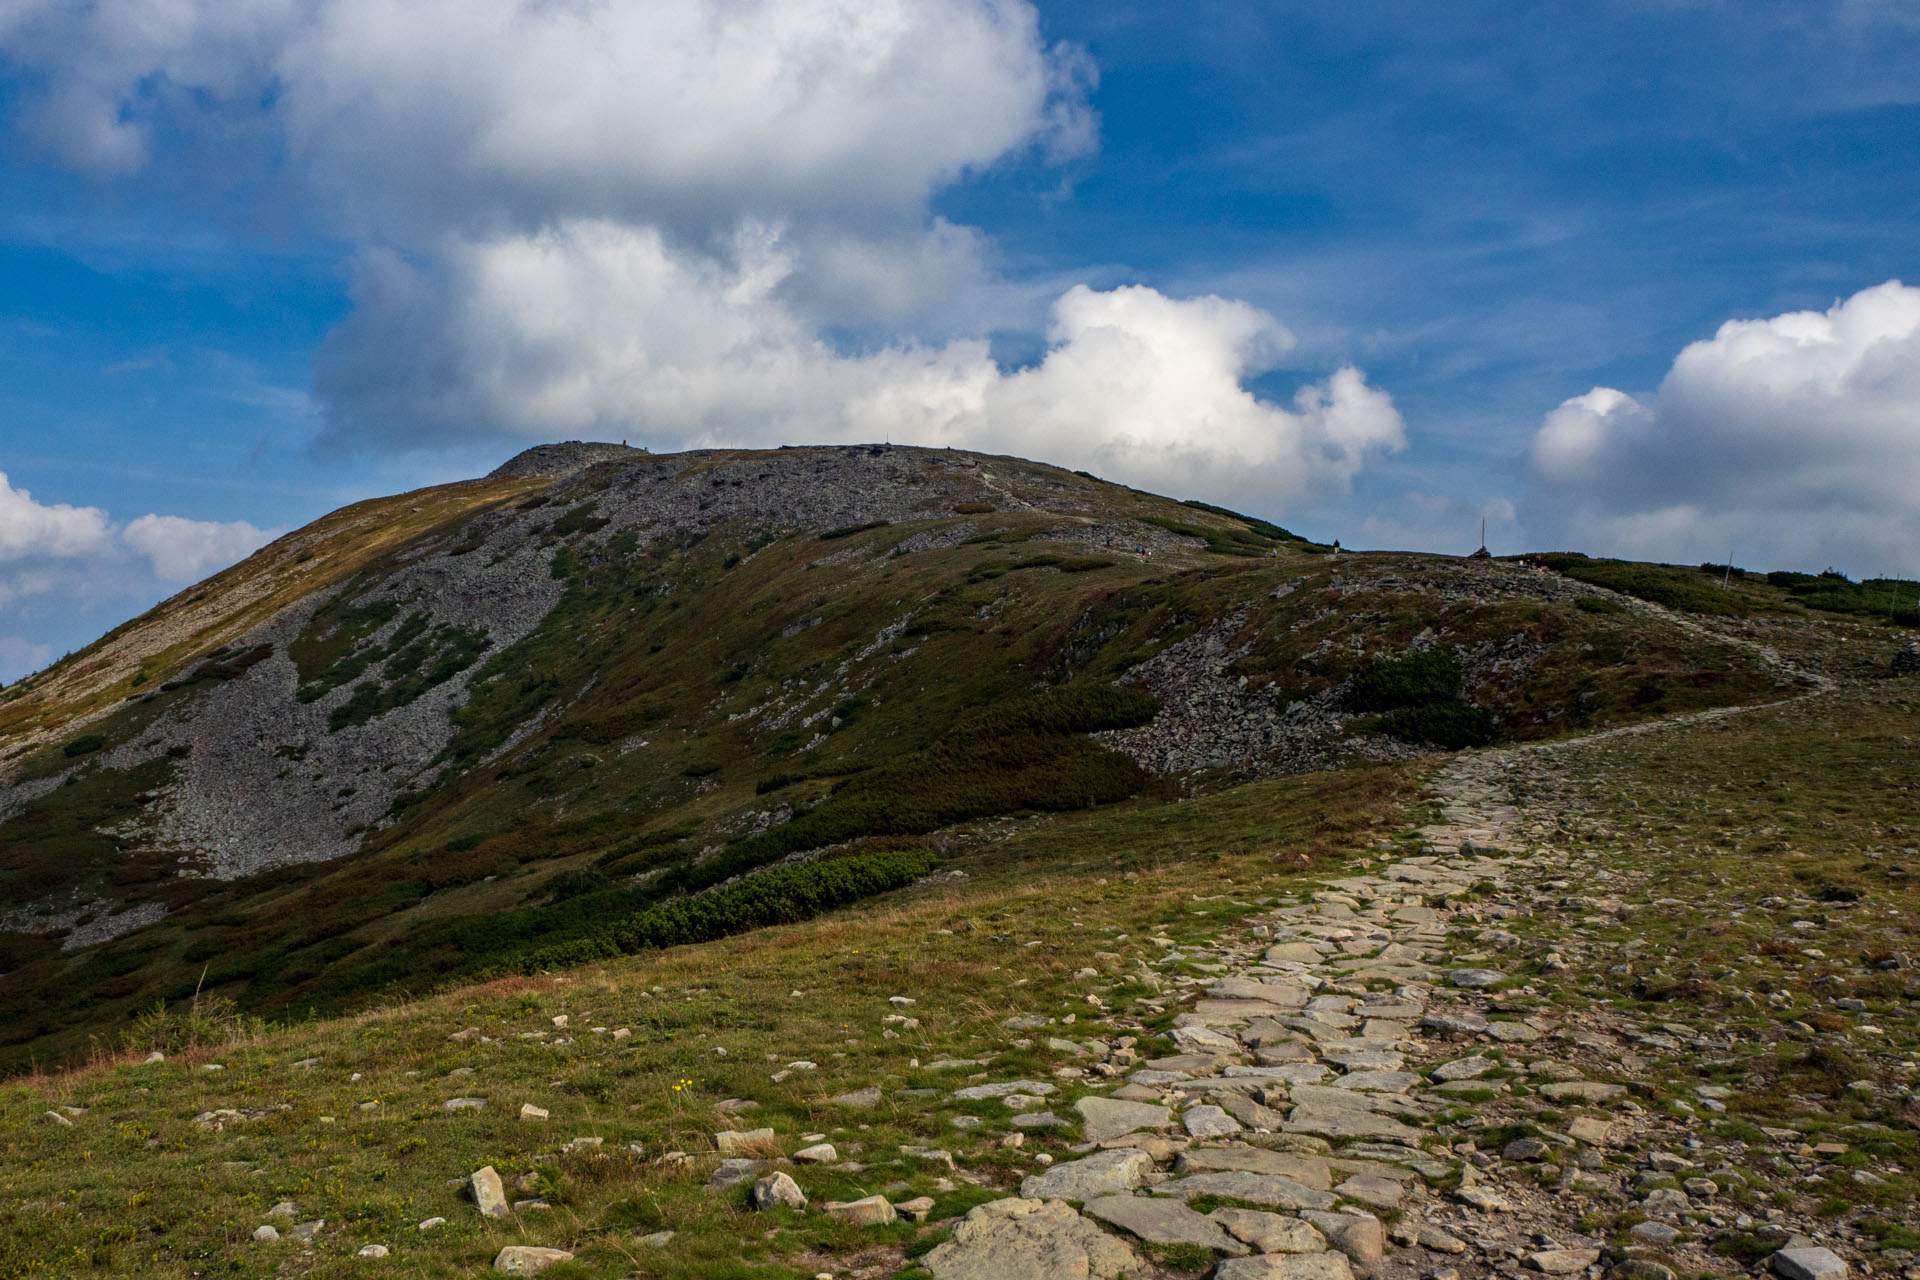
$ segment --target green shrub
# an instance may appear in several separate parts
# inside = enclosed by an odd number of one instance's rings
[[[1382,731],[1407,741],[1424,743],[1450,750],[1458,750],[1485,745],[1493,740],[1495,727],[1492,715],[1480,707],[1456,699],[1422,706],[1399,708],[1385,714],[1379,723]]]
[[[670,871],[660,883],[688,890],[701,888],[800,851],[869,836],[921,835],[958,822],[1021,810],[1057,811],[1114,802],[1136,793],[1147,775],[1129,759],[1077,735],[1146,723],[1159,708],[1156,699],[1139,692],[1099,684],[1057,689],[961,716],[941,743],[848,778],[821,804],[781,826],[742,840],[707,862]]]
[[[1201,510],[1242,522],[1254,533],[1274,541],[1301,543],[1307,543],[1308,539],[1269,522],[1197,500],[1186,500],[1183,505]]]
[[[69,758],[75,758],[99,751],[105,745],[103,737],[97,734],[87,734],[67,742],[62,749],[64,755]]]
[[[1549,568],[1569,577],[1681,611],[1720,616],[1744,617],[1750,612],[1744,601],[1703,576],[1697,569],[1605,559],[1592,559],[1577,553],[1556,553],[1537,557]]]
[[[841,527],[825,531],[817,535],[820,542],[842,539],[876,529],[887,527],[891,522],[884,520],[877,520],[864,523]]]
[[[386,685],[374,678],[357,684],[348,700],[329,713],[330,732],[366,722],[409,703],[468,668],[491,643],[484,629],[442,626],[423,635],[425,615],[415,614],[396,634],[396,643],[416,617],[422,624],[401,648],[391,642],[384,651]],[[304,688],[300,696],[306,700]]]
[[[661,904],[632,915],[586,937],[529,952],[509,963],[508,969],[521,972],[569,966],[657,948],[706,941],[770,925],[797,922],[874,895],[903,887],[933,869],[933,859],[922,851],[893,851],[858,855],[764,872],[731,886]]]
[[[595,516],[596,503],[589,501],[572,508],[554,521],[547,532],[556,537],[568,537],[575,534],[592,533],[607,526],[611,520]]]
[[[1345,696],[1346,705],[1360,712],[1380,712],[1458,700],[1462,675],[1458,661],[1451,652],[1438,648],[1432,648],[1395,659],[1378,659],[1355,675]]]

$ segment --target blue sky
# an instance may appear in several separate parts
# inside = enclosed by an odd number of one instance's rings
[[[1144,486],[1229,503],[1347,544],[1470,551],[1483,515],[1496,551],[1568,546],[1664,559],[1920,573],[1920,292],[1889,282],[1920,279],[1920,3],[1836,3],[1085,4],[1002,0],[810,0],[767,9],[699,0],[599,7],[440,0],[143,5],[28,1],[0,17],[0,566],[0,680],[17,677],[279,531],[362,496],[474,474],[541,438],[629,438],[655,447],[881,437],[1027,452]]]

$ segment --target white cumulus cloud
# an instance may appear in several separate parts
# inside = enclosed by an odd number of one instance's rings
[[[27,490],[13,488],[4,472],[0,472],[0,563],[43,557],[70,557],[98,554],[110,546],[112,535],[107,514],[99,508],[37,503]]]
[[[1035,326],[1046,307],[1028,285],[997,278],[987,237],[931,215],[930,197],[964,177],[1014,162],[1060,163],[1096,145],[1095,68],[1083,50],[1047,42],[1031,0],[168,0],[17,0],[0,6],[0,52],[32,77],[16,122],[30,141],[71,169],[131,181],[186,154],[205,159],[193,169],[276,194],[286,216],[351,245],[353,312],[328,338],[316,364],[324,450],[443,447],[487,435],[532,439],[594,434],[662,446],[860,439],[935,442],[1032,454],[1149,486],[1257,504],[1262,510],[1348,483],[1370,458],[1402,444],[1404,427],[1388,395],[1344,367],[1277,404],[1246,389],[1293,344],[1274,317],[1232,300],[1055,285],[1043,358],[1031,368],[1005,370],[990,357],[985,333]],[[245,537],[139,525],[120,535],[157,566],[210,563]]]
[[[121,542],[148,561],[155,576],[162,581],[183,582],[195,580],[234,563],[260,547],[270,535],[245,521],[227,522],[200,521],[176,516],[149,514],[130,521],[120,534]]]
[[[246,523],[201,521],[170,515],[147,514],[120,526],[102,508],[40,503],[0,472],[0,680],[13,679],[52,657],[52,646],[28,639],[19,629],[73,608],[123,600],[146,604],[182,585],[240,560],[275,535]]]
[[[1860,566],[1866,571],[1920,572],[1920,290],[1896,280],[1865,289],[1823,311],[1792,312],[1765,319],[1732,321],[1680,352],[1655,394],[1640,398],[1604,386],[1567,401],[1550,413],[1532,441],[1528,462],[1537,493],[1532,514],[1535,527],[1622,554],[1718,560],[1731,548],[1739,561],[1762,567]]]
[[[782,235],[766,229],[739,237],[723,257],[677,252],[660,232],[598,220],[454,247],[452,281],[436,285],[396,258],[378,257],[364,264],[357,312],[335,336],[322,363],[320,388],[337,403],[365,406],[364,416],[344,418],[340,428],[374,436],[399,417],[450,440],[481,426],[538,440],[585,427],[665,448],[805,440],[875,440],[979,447],[1073,462],[1138,484],[1277,502],[1346,483],[1372,456],[1404,444],[1404,425],[1390,398],[1349,367],[1300,390],[1287,407],[1256,397],[1242,384],[1272,367],[1294,339],[1273,317],[1243,303],[1212,297],[1179,300],[1140,285],[1102,292],[1078,285],[1055,301],[1044,358],[1032,368],[1003,372],[979,340],[897,344],[849,355],[827,344],[782,293],[795,257]],[[431,365],[413,359],[421,349],[441,353]]]

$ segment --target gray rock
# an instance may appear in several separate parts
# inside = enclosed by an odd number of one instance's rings
[[[1183,1244],[1196,1245],[1231,1256],[1242,1256],[1248,1252],[1247,1246],[1227,1233],[1219,1222],[1197,1213],[1181,1202],[1133,1195],[1113,1195],[1087,1202],[1083,1211],[1088,1215],[1122,1229],[1150,1243],[1166,1245]]]
[[[1545,1142],[1534,1138],[1520,1138],[1508,1143],[1501,1151],[1501,1158],[1510,1161],[1537,1161],[1546,1157],[1551,1150]]]
[[[1453,986],[1463,988],[1484,988],[1493,986],[1505,980],[1507,975],[1500,971],[1488,969],[1468,968],[1450,971],[1447,978]]]
[[[356,1251],[355,1257],[375,1259],[389,1256],[390,1250],[385,1244],[373,1243],[364,1246]]]
[[[1621,1261],[1608,1272],[1609,1276],[1616,1277],[1620,1280],[1676,1280],[1675,1271],[1651,1259],[1629,1257]]]
[[[1326,1239],[1317,1228],[1302,1220],[1254,1210],[1224,1207],[1216,1209],[1209,1215],[1231,1234],[1263,1254],[1285,1253],[1290,1254],[1318,1253],[1327,1250]]]
[[[1431,1078],[1443,1082],[1476,1079],[1499,1066],[1499,1062],[1494,1059],[1476,1055],[1447,1062],[1431,1071]]]
[[[1033,1129],[1065,1126],[1070,1122],[1050,1110],[1018,1115],[1012,1118],[1011,1122],[1015,1127],[1023,1129]]]
[[[766,1168],[766,1162],[744,1157],[734,1157],[721,1160],[709,1177],[707,1185],[710,1190],[725,1190],[757,1176]]]
[[[469,1178],[469,1188],[476,1207],[483,1216],[501,1218],[509,1216],[510,1208],[500,1176],[493,1166],[488,1165],[474,1172]]]
[[[477,1110],[486,1108],[486,1099],[475,1097],[457,1097],[446,1101],[443,1105],[448,1112],[455,1112],[463,1110]]]
[[[800,1150],[793,1155],[793,1160],[799,1163],[824,1164],[836,1163],[839,1158],[836,1148],[831,1143],[820,1143]]]
[[[1075,1102],[1074,1109],[1082,1118],[1084,1135],[1089,1141],[1102,1142],[1139,1130],[1159,1130],[1171,1127],[1174,1123],[1173,1113],[1167,1107],[1138,1102],[1130,1102],[1096,1096],[1085,1096]]]
[[[1332,1189],[1336,1194],[1345,1199],[1362,1203],[1380,1209],[1398,1208],[1404,1193],[1403,1185],[1391,1178],[1367,1174],[1362,1174],[1350,1178]]]
[[[319,1219],[297,1224],[292,1227],[290,1234],[296,1239],[309,1242],[325,1228],[325,1220]]]
[[[1052,1095],[1057,1090],[1053,1084],[1028,1080],[1017,1080],[1008,1082],[974,1086],[957,1090],[952,1096],[957,1100],[968,1101],[1001,1098],[1014,1094],[1025,1094],[1043,1097]]]
[[[1345,1048],[1324,1046],[1320,1055],[1327,1061],[1335,1064],[1347,1071],[1399,1071],[1404,1065],[1404,1056],[1390,1049],[1374,1048]]]
[[[1471,1013],[1446,1014],[1430,1014],[1422,1018],[1417,1025],[1422,1029],[1447,1034],[1477,1034],[1485,1030],[1488,1024],[1487,1019],[1480,1015]]]
[[[1333,1087],[1344,1089],[1374,1092],[1402,1093],[1421,1082],[1420,1077],[1410,1072],[1390,1070],[1363,1070],[1349,1072],[1333,1081]]]
[[[1460,1186],[1451,1193],[1455,1200],[1489,1212],[1509,1212],[1513,1206],[1505,1198],[1486,1186]]]
[[[1622,1085],[1591,1081],[1565,1081],[1542,1085],[1539,1089],[1541,1095],[1557,1101],[1574,1100],[1593,1102],[1609,1101],[1624,1096],[1628,1090]]]
[[[1663,1249],[1673,1244],[1680,1236],[1679,1230],[1668,1224],[1652,1221],[1643,1221],[1630,1228],[1629,1235],[1636,1242]]]
[[[1583,1272],[1597,1261],[1601,1253],[1597,1250],[1554,1249],[1536,1252],[1527,1256],[1526,1264],[1533,1269],[1549,1275],[1569,1275]]]
[[[1271,1254],[1227,1260],[1219,1265],[1213,1273],[1214,1280],[1352,1280],[1352,1271],[1347,1258],[1337,1253],[1300,1253],[1296,1254]]]
[[[870,1108],[878,1105],[882,1100],[883,1094],[878,1086],[869,1086],[864,1088],[831,1097],[828,1102],[836,1105],[860,1108]]]
[[[1542,1033],[1526,1023],[1514,1021],[1491,1021],[1484,1033],[1489,1039],[1504,1043],[1529,1043],[1541,1038]]]
[[[1843,1280],[1848,1271],[1847,1263],[1827,1248],[1814,1246],[1783,1249],[1771,1255],[1767,1262],[1775,1274],[1786,1280]]]
[[[572,1260],[573,1254],[560,1249],[534,1246],[506,1246],[498,1253],[491,1267],[495,1272],[508,1275],[527,1276],[536,1275],[558,1263]]]
[[[677,1233],[672,1230],[661,1230],[637,1237],[636,1243],[652,1248],[660,1248],[671,1242]]]
[[[1129,1192],[1138,1187],[1155,1165],[1149,1153],[1131,1148],[1094,1152],[1082,1159],[1055,1165],[1041,1174],[1023,1179],[1020,1195],[1028,1199],[1050,1200],[1055,1199],[1084,1202],[1104,1196]]]
[[[1227,1146],[1223,1147],[1194,1147],[1180,1153],[1174,1162],[1174,1172],[1180,1175],[1237,1170],[1285,1177],[1315,1190],[1324,1191],[1331,1187],[1330,1171],[1326,1160],[1314,1155],[1252,1147]]]
[[[1064,1203],[1008,1197],[976,1207],[955,1227],[951,1238],[926,1254],[920,1262],[938,1280],[1061,1280],[1068,1277],[1090,1280],[1112,1280],[1139,1272],[1142,1262],[1129,1246],[1092,1224]]]
[[[1284,1132],[1318,1135],[1330,1138],[1374,1138],[1402,1142],[1418,1143],[1424,1136],[1422,1132],[1393,1118],[1355,1109],[1315,1108],[1302,1105],[1295,1108],[1284,1128]]]
[[[1300,1215],[1325,1234],[1334,1248],[1356,1263],[1368,1267],[1384,1258],[1385,1237],[1383,1226],[1377,1218],[1359,1214],[1340,1214],[1307,1210]]]
[[[1641,1202],[1641,1207],[1648,1215],[1656,1217],[1671,1217],[1690,1211],[1693,1207],[1691,1202],[1684,1192],[1675,1189],[1663,1188],[1650,1191]]]
[[[1217,1096],[1216,1101],[1219,1107],[1245,1126],[1259,1130],[1278,1131],[1284,1123],[1284,1114],[1258,1102],[1244,1094],[1233,1092],[1223,1092]]]
[[[1290,1209],[1332,1209],[1337,1199],[1329,1192],[1319,1191],[1283,1176],[1231,1170],[1199,1174],[1162,1183],[1153,1188],[1153,1194],[1188,1199],[1203,1195],[1215,1195],[1272,1207]]]
[[[255,1229],[251,1237],[258,1242],[272,1242],[280,1239],[280,1234],[276,1227],[269,1224],[263,1224]]]
[[[807,1197],[795,1181],[786,1172],[776,1172],[757,1181],[752,1189],[752,1201],[756,1209],[765,1210],[780,1207],[803,1211],[807,1206]]]
[[[1197,1138],[1221,1137],[1230,1136],[1242,1132],[1243,1126],[1220,1107],[1211,1105],[1194,1106],[1186,1111],[1182,1118],[1183,1125],[1190,1136]]]
[[[826,1201],[821,1208],[830,1216],[855,1225],[866,1226],[887,1225],[896,1221],[897,1215],[891,1203],[882,1195],[874,1195],[846,1202]]]

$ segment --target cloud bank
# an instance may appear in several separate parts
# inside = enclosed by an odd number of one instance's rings
[[[215,0],[20,0],[0,11],[0,50],[38,79],[19,119],[28,141],[72,170],[130,184],[207,150],[223,180],[277,191],[285,213],[351,245],[353,313],[329,336],[315,366],[324,452],[444,447],[478,438],[626,437],[655,447],[883,439],[1019,451],[1182,494],[1259,501],[1263,511],[1344,487],[1374,455],[1401,446],[1405,429],[1388,396],[1345,367],[1278,404],[1247,392],[1246,380],[1274,368],[1293,340],[1274,318],[1236,301],[1073,286],[1038,308],[995,271],[993,246],[980,232],[931,216],[931,196],[966,176],[1009,165],[1061,165],[1095,147],[1094,66],[1080,49],[1046,43],[1029,0],[658,0],[627,6],[568,0]],[[985,333],[1044,324],[1047,348],[1032,368],[1004,369],[989,356]]]
[[[1567,401],[1549,414],[1533,439],[1527,463],[1537,494],[1530,513],[1536,528],[1559,534],[1566,543],[1640,557],[1722,559],[1731,547],[1738,562],[1767,567],[1859,566],[1863,572],[1920,573],[1920,290],[1892,280],[1859,292],[1825,310],[1726,322],[1712,338],[1691,344],[1680,353],[1655,394],[1643,399],[1603,386]]]
[[[47,613],[125,598],[152,599],[157,593],[198,579],[238,561],[276,535],[243,522],[211,522],[150,513],[118,526],[102,508],[38,503],[26,489],[14,487],[0,471],[0,681],[11,680],[41,666],[54,655],[49,645],[29,641],[10,627]]]

